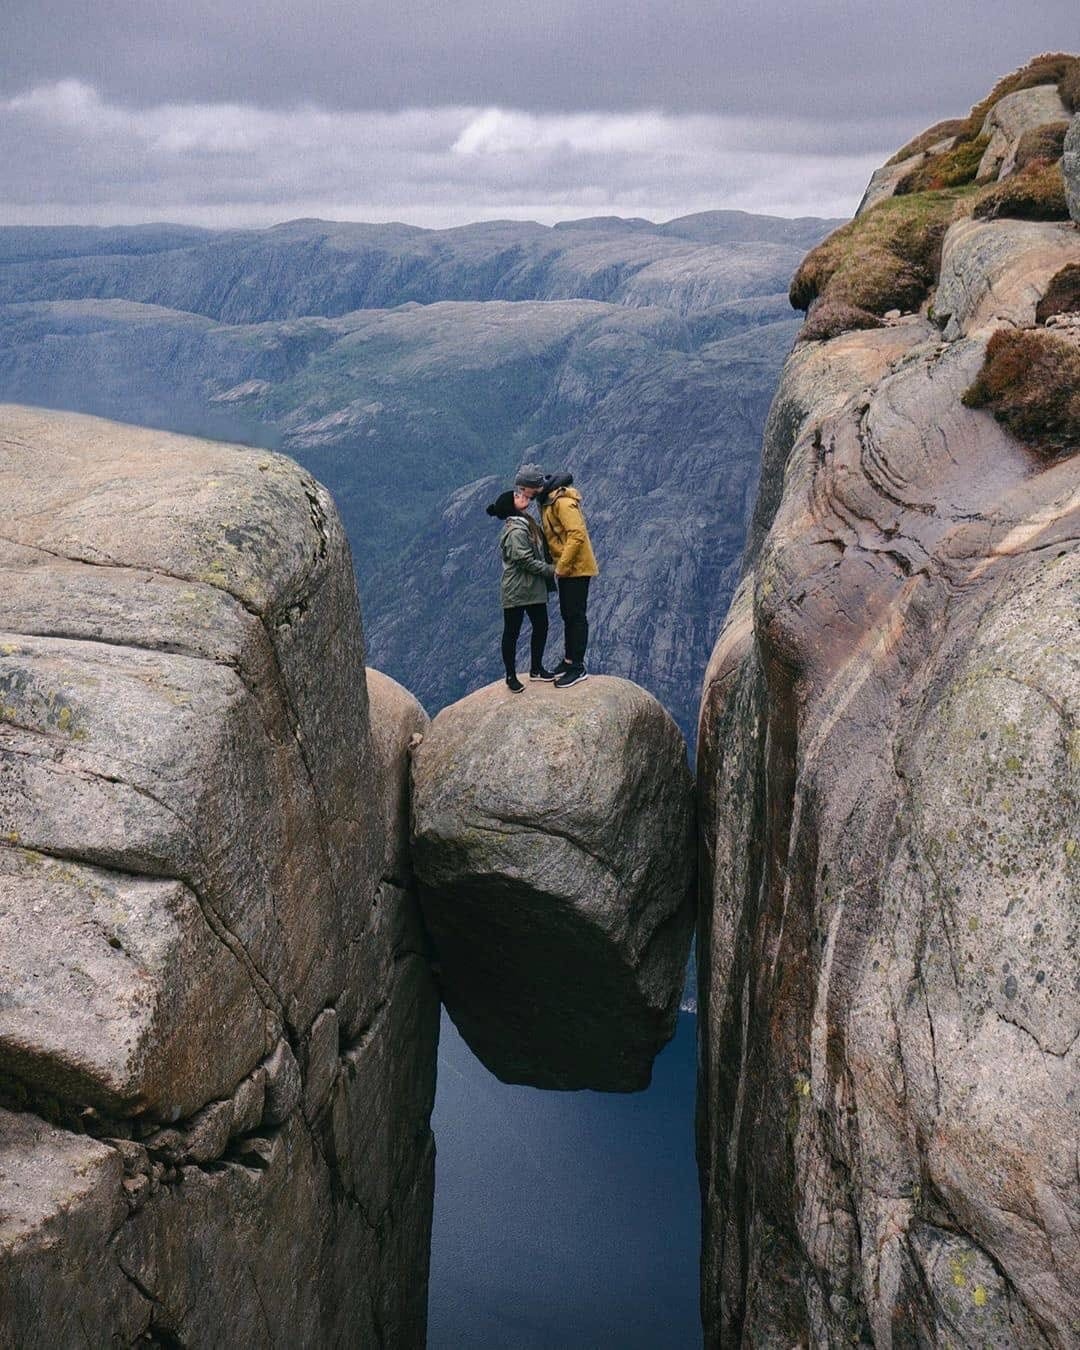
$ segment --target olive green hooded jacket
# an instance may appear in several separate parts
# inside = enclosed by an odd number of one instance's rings
[[[547,602],[550,581],[554,576],[554,567],[547,560],[544,550],[543,537],[535,521],[523,516],[511,516],[506,521],[499,539],[499,546],[504,565],[501,583],[501,603],[504,608]]]

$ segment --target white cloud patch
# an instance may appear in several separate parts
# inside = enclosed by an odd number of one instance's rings
[[[163,219],[211,225],[260,225],[300,215],[375,220],[401,219],[436,227],[501,216],[554,220],[596,213],[667,217],[723,207],[786,215],[846,215],[853,211],[870,172],[897,144],[904,131],[886,121],[869,132],[881,148],[867,154],[868,124],[640,111],[545,114],[502,108],[440,107],[354,112],[303,105],[285,111],[234,103],[165,103],[137,108],[111,103],[85,82],[64,79],[0,101],[0,151],[7,169],[0,193],[0,221],[7,223],[117,223]]]

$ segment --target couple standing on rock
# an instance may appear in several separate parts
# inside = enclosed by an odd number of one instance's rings
[[[516,694],[524,689],[516,674],[516,648],[526,613],[531,625],[530,680],[553,681],[556,688],[566,688],[586,679],[585,657],[589,631],[587,613],[589,581],[598,571],[578,493],[569,474],[545,475],[539,465],[525,464],[518,471],[513,490],[504,491],[487,509],[487,513],[506,522],[498,542],[503,564],[501,596],[504,618],[502,649],[507,687]],[[565,656],[555,672],[548,671],[542,662],[548,633],[547,597],[557,584],[565,638]],[[527,509],[535,498],[540,508],[540,525]]]

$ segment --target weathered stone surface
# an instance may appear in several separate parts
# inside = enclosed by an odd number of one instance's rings
[[[940,276],[934,300],[935,317],[949,339],[985,332],[1006,322],[1015,327],[1032,326],[1039,301],[1056,273],[1069,264],[1080,262],[1080,234],[1068,223],[1004,220],[988,222],[965,220],[952,225],[944,240]]]
[[[34,1116],[0,1112],[0,1215],[10,1212],[9,1178],[35,1180],[15,1228],[0,1218],[0,1344],[32,1345],[165,1343],[423,1345],[432,1187],[431,1105],[438,1006],[414,896],[380,891],[391,819],[399,842],[401,801],[383,802],[390,775],[372,750],[358,608],[348,547],[326,491],[284,457],[66,415],[0,407],[0,976],[0,1091],[9,1099],[105,1142],[54,1129]],[[330,1124],[345,1111],[365,1146],[335,1151]]]
[[[119,1152],[93,1140],[52,1128],[33,1115],[0,1110],[0,1336],[5,1344],[25,1350],[52,1350],[56,1347],[88,1343],[90,1327],[108,1328],[120,1344],[132,1344],[149,1321],[148,1302],[123,1274],[109,1249],[110,1239],[127,1215],[121,1184],[124,1166]]]
[[[956,341],[923,340],[842,398],[845,372],[828,373],[830,354],[882,340],[882,332],[850,334],[791,357],[764,462],[771,481],[743,581],[707,673],[698,739],[704,870],[699,937],[700,1141],[704,1214],[703,1293],[707,1345],[1073,1345],[1080,1322],[1080,1184],[1075,1165],[1080,1106],[1080,782],[1077,753],[1080,719],[1080,457],[1046,459],[1013,440],[991,417],[961,405],[995,323],[1033,324],[1040,283],[1077,255],[1075,229],[1016,230],[1014,221],[972,229],[968,261],[939,286],[954,307]]]
[[[524,695],[511,695],[500,681],[440,712],[413,758],[414,859],[426,923],[435,946],[444,1003],[473,1051],[501,1079],[544,1087],[634,1090],[648,1085],[653,1057],[673,1032],[689,942],[694,865],[692,789],[682,736],[654,698],[628,681],[597,676],[569,691],[531,684]]]
[[[1080,113],[1072,118],[1065,141],[1062,163],[1067,198],[1070,214],[1074,222],[1080,223]]]
[[[1007,95],[996,102],[987,114],[980,134],[991,138],[980,162],[977,175],[979,179],[1004,178],[1014,170],[1017,145],[1024,132],[1043,125],[1068,120],[1069,114],[1054,83],[1024,89]]]
[[[391,678],[368,666],[366,673],[374,762],[383,814],[382,825],[386,846],[382,866],[384,879],[402,884],[412,876],[409,851],[409,758],[412,747],[426,733],[430,720],[421,705],[411,693]]]
[[[922,164],[926,158],[926,152],[920,152],[895,163],[886,164],[875,170],[860,202],[855,214],[860,215],[882,200],[894,196],[898,185],[904,177]]]
[[[0,1064],[35,1088],[121,1116],[148,1112],[164,1120],[189,1115],[206,1101],[227,1094],[267,1048],[269,1016],[242,964],[210,927],[192,891],[179,882],[134,877],[14,848],[0,848]]]

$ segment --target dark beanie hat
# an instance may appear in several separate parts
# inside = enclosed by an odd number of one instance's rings
[[[519,514],[514,502],[514,493],[511,489],[500,494],[495,501],[487,506],[486,510],[489,515],[504,520],[513,515]]]
[[[527,463],[520,466],[517,472],[515,483],[519,486],[538,489],[542,487],[544,482],[544,474],[542,469],[539,465]]]

